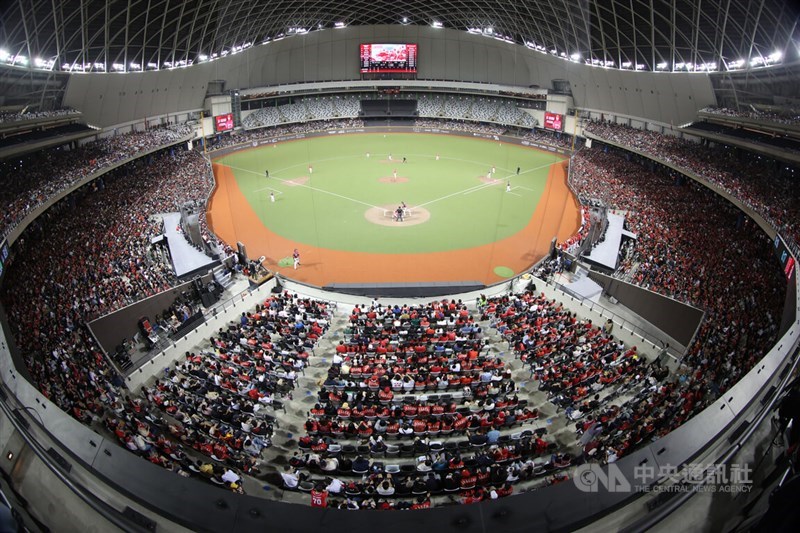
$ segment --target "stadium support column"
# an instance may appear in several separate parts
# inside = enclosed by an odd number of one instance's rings
[[[238,90],[230,90],[231,102],[231,111],[233,115],[234,123],[234,127],[241,127],[241,101],[240,94]]]
[[[207,143],[205,130],[204,123],[204,111],[201,110],[200,115],[200,119],[202,134],[202,139],[203,149],[204,155],[207,155]]]
[[[573,136],[571,149],[574,153],[575,145],[575,141],[577,133],[578,123],[578,111],[577,106],[574,110],[573,134]]]

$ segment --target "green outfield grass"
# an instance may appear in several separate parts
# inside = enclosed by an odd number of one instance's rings
[[[308,245],[345,251],[361,251],[375,253],[423,253],[454,250],[491,243],[520,231],[530,220],[544,188],[550,165],[560,160],[560,156],[529,148],[486,140],[431,134],[354,134],[322,137],[245,150],[214,160],[231,167],[239,186],[264,224],[279,235]],[[388,227],[368,222],[364,213],[373,206],[397,206],[402,200],[412,209],[420,207],[430,211],[430,219],[422,224],[410,226],[398,224]],[[500,184],[485,184],[479,178],[488,174],[494,164]],[[401,182],[382,182],[381,178],[391,178],[395,168]],[[305,185],[290,185],[287,181],[309,177]],[[511,183],[512,192],[506,192],[507,180]],[[270,202],[270,192],[274,193],[276,201]],[[309,164],[313,166],[313,174],[308,172]],[[389,153],[395,162],[387,162]],[[267,168],[271,178],[264,177]]]

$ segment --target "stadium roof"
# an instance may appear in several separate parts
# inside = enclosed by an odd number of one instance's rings
[[[355,25],[397,24],[432,25],[479,33],[491,38],[510,41],[568,60],[630,70],[728,70],[767,66],[784,61],[796,62],[800,46],[797,3],[787,0],[429,0],[275,0],[265,1],[241,0],[17,0],[9,3],[0,16],[0,63],[59,70],[80,71],[148,70],[181,66],[212,59],[279,38],[321,29]]]

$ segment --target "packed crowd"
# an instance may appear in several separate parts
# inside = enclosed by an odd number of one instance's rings
[[[754,110],[742,111],[724,107],[707,107],[700,110],[702,112],[722,115],[731,117],[748,118],[791,125],[800,125],[800,116],[795,113],[780,114]]]
[[[591,229],[592,219],[589,209],[584,205],[581,210],[581,224],[577,232],[563,241],[558,243],[558,248],[573,255],[577,256],[582,244],[589,234]]]
[[[796,243],[800,243],[800,194],[791,176],[779,174],[764,159],[743,160],[723,146],[710,147],[650,131],[643,131],[623,125],[603,122],[592,122],[585,127],[588,132],[623,146],[633,148],[663,161],[673,164],[715,184],[751,206]],[[765,172],[769,174],[769,179],[764,179]]]
[[[113,374],[86,330],[85,322],[174,285],[177,281],[161,248],[151,243],[150,238],[161,232],[161,222],[150,215],[172,211],[189,199],[206,197],[210,184],[203,158],[195,152],[167,152],[155,157],[149,165],[144,160],[114,171],[44,213],[18,242],[14,267],[7,270],[2,296],[13,334],[31,373],[43,393],[66,411],[84,421],[101,407]]]
[[[577,149],[582,145],[582,141],[577,140],[573,141],[573,136],[568,134],[539,128],[533,128],[521,131],[519,136],[523,139],[545,144],[556,146],[562,149],[569,150],[573,150],[573,142]]]
[[[272,413],[285,397],[291,397],[297,375],[303,371],[316,340],[328,329],[329,309],[325,303],[284,293],[269,296],[250,313],[244,313],[210,338],[208,348],[198,353],[189,353],[150,387],[142,387],[140,396],[130,403],[135,406],[134,412],[159,422],[147,425],[154,434],[146,436],[145,448],[130,446],[128,433],[135,436],[139,423],[116,433],[121,445],[146,456],[155,463],[185,469],[208,476],[211,481],[239,493],[243,492],[241,477],[260,473],[259,466],[262,451],[270,446],[275,419]],[[113,415],[108,424],[112,427],[121,423]],[[218,471],[204,470],[204,465],[216,466]],[[179,459],[172,457],[177,450]],[[202,456],[201,460],[194,459],[195,455]]]
[[[415,119],[414,125],[418,128],[431,128],[474,133],[480,133],[490,135],[499,135],[506,131],[504,127],[490,124],[478,123],[461,120],[451,120],[424,118]]]
[[[287,295],[270,296],[261,306],[215,336],[207,353],[188,354],[186,359],[136,398],[125,392],[122,379],[108,363],[86,327],[86,321],[176,284],[164,252],[149,239],[161,231],[161,221],[152,215],[174,211],[187,201],[207,198],[211,185],[206,161],[196,152],[167,150],[110,172],[41,215],[19,241],[13,268],[9,268],[2,295],[14,336],[29,370],[42,393],[79,421],[104,428],[118,438],[120,445],[150,461],[183,476],[196,476],[237,492],[242,492],[241,475],[258,472],[258,456],[268,444],[273,420],[261,410],[291,392],[296,373],[302,370],[309,348],[328,326],[325,305]]]
[[[569,420],[577,420],[587,412],[596,411],[611,404],[622,392],[638,386],[644,386],[641,379],[645,369],[645,360],[639,356],[636,346],[627,347],[612,336],[613,323],[609,321],[600,328],[587,319],[581,320],[573,313],[533,289],[520,294],[489,299],[481,308],[485,316],[491,318],[491,325],[507,339],[523,362],[530,366],[531,375],[539,382],[539,389],[547,392],[549,401],[564,409]],[[636,436],[625,435],[604,444],[617,456],[623,456],[637,440]],[[603,421],[606,434],[613,434],[623,422],[608,418]],[[599,438],[602,434],[597,427],[592,438]]]
[[[0,236],[4,236],[31,212],[57,194],[97,171],[121,161],[135,157],[143,152],[173,143],[191,133],[190,129],[184,124],[100,139],[86,144],[75,150],[54,149],[40,152],[22,159],[0,161],[0,202],[5,206],[0,216]]]
[[[707,314],[684,361],[688,366],[675,395],[691,393],[698,395],[693,408],[698,409],[730,387],[762,357],[775,341],[784,298],[785,280],[774,256],[769,239],[754,227],[754,223],[723,199],[702,186],[671,176],[651,172],[620,155],[596,150],[584,150],[573,159],[572,172],[579,191],[602,199],[610,208],[627,210],[626,227],[638,237],[623,259],[616,275],[626,277],[636,284],[703,309]]]
[[[79,114],[79,111],[69,108],[62,108],[62,109],[38,111],[16,112],[0,112],[0,124],[4,123],[8,123],[45,118],[56,118],[69,115]]]
[[[538,420],[538,412],[517,396],[517,388],[502,358],[482,353],[486,345],[481,328],[461,301],[442,300],[419,306],[384,306],[376,302],[369,306],[356,306],[351,312],[344,340],[336,347],[327,376],[305,423],[306,435],[299,440],[301,453],[296,454],[282,475],[286,488],[320,492],[345,499],[329,504],[351,509],[415,509],[431,507],[431,497],[442,494],[459,495],[466,503],[510,495],[516,482],[553,472],[570,464],[570,457],[550,455],[555,445],[545,441],[546,428],[509,432]],[[385,464],[374,458],[393,458],[399,464]],[[404,462],[401,457],[415,458]]]
[[[233,146],[256,142],[260,140],[281,137],[304,134],[335,129],[359,129],[365,127],[362,119],[338,119],[334,120],[311,121],[293,124],[241,131],[236,131],[226,135],[221,135],[210,141],[209,150],[217,150]]]

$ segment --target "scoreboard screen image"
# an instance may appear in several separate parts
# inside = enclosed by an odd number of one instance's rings
[[[360,69],[361,73],[417,73],[417,44],[360,44]]]
[[[547,129],[551,129],[559,131],[563,131],[563,115],[547,112],[545,112],[544,121],[544,127]]]
[[[234,126],[233,117],[232,113],[228,113],[226,114],[214,116],[215,132],[221,132],[233,130]]]

